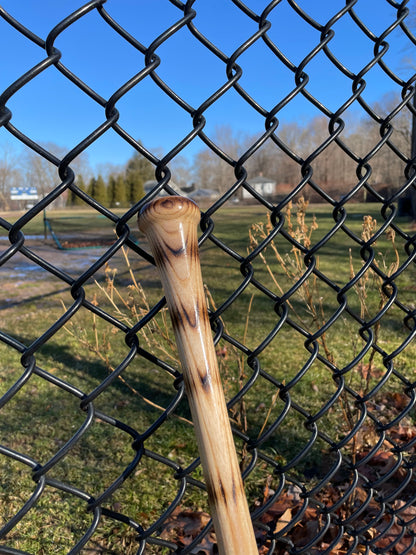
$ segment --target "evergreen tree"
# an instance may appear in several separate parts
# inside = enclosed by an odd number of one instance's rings
[[[101,204],[105,206],[106,206],[108,202],[107,195],[107,188],[105,183],[104,180],[100,174],[97,178],[95,186],[95,193],[94,198]]]
[[[88,183],[87,191],[88,195],[92,196],[94,199],[96,179],[93,176]]]
[[[126,184],[124,179],[121,174],[117,176],[110,175],[109,179],[108,190],[108,198],[110,207],[125,207],[127,204],[127,195]]]
[[[115,187],[116,181],[116,177],[112,174],[109,176],[107,190],[109,207],[115,207],[117,202],[115,195],[116,185]]]
[[[68,205],[73,206],[80,206],[84,205],[84,203],[82,199],[72,191],[69,191],[68,201]],[[78,188],[83,191],[86,191],[86,186],[84,181],[82,175],[78,175],[76,179],[75,183]]]
[[[148,160],[139,153],[135,153],[132,158],[128,161],[126,169],[126,181],[128,192],[128,201],[132,204],[137,203],[144,195],[144,190],[143,186],[146,181],[154,179],[154,167]]]
[[[96,179],[94,178],[91,179],[88,188],[88,194],[92,197],[98,202],[104,206],[108,205],[107,204],[107,191],[105,181],[100,174]]]

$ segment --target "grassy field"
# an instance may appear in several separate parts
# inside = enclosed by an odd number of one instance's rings
[[[265,341],[280,323],[280,310],[275,311],[275,297],[287,292],[307,269],[299,250],[280,236],[251,262],[254,275],[264,292],[250,283],[221,316],[226,332],[253,352],[258,350],[257,360],[263,372],[245,396],[230,412],[234,426],[253,440],[263,436],[286,407],[279,395],[279,387],[290,386],[290,402],[304,412],[290,409],[278,428],[262,444],[261,450],[282,467],[290,467],[310,439],[312,430],[304,426],[305,414],[318,415],[338,389],[339,380],[334,380],[331,368],[342,369],[365,347],[367,334],[360,335],[360,325],[353,315],[369,323],[386,304],[392,292],[390,285],[383,290],[377,274],[371,270],[344,294],[352,315],[343,310],[326,333],[318,332],[339,310],[336,288],[312,275],[290,296],[287,304],[292,324],[284,323],[275,338]],[[129,353],[122,331],[82,307],[36,354],[37,365],[54,378],[70,383],[80,394],[64,390],[34,373],[20,391],[1,409],[0,423],[1,443],[44,466],[86,421],[87,414],[79,409],[80,396],[94,390]],[[211,309],[222,307],[236,288],[244,282],[237,256],[246,257],[254,246],[261,243],[269,229],[264,209],[244,206],[220,210],[213,218],[215,237],[237,253],[234,259],[208,240],[201,247],[201,261]],[[47,475],[98,498],[135,458],[131,436],[118,426],[111,426],[96,414],[87,431],[63,459]],[[38,502],[0,544],[36,554],[67,553],[92,523],[92,514],[85,511],[85,500],[47,485]],[[138,356],[94,403],[96,410],[122,422],[144,435],[175,397],[174,375]],[[131,252],[117,255],[106,270],[85,283],[86,298],[128,326],[134,325],[162,295],[155,269]],[[121,487],[102,504],[106,509],[127,515],[145,528],[155,522],[178,494],[179,484],[173,469],[146,455]],[[23,302],[5,303],[2,312],[2,331],[27,347],[57,320],[73,302],[68,285],[57,294],[39,296],[29,274],[21,287],[26,289]],[[403,323],[404,313],[394,304],[383,318],[372,326],[379,352],[370,349],[342,379],[361,397],[371,392],[387,372],[382,354],[397,351],[410,332]],[[171,416],[145,441],[146,449],[185,469],[197,455],[187,402],[182,399]],[[341,289],[363,265],[359,247],[342,229],[316,253],[315,267],[334,285]],[[36,489],[29,464],[3,456],[0,460],[0,527],[23,507]],[[294,207],[284,223],[285,232],[307,247],[315,245],[335,227],[329,206]],[[392,420],[402,409],[391,406],[396,394],[402,400],[404,388],[400,375],[414,383],[415,346],[414,341],[395,358],[395,373],[367,404],[369,409],[385,406],[384,421]],[[106,515],[83,553],[137,553],[136,532]],[[173,371],[179,369],[171,326],[164,310],[138,334],[141,347],[172,366]],[[318,420],[318,428],[335,442],[348,435],[360,415],[352,396],[344,393]],[[221,339],[217,348],[226,397],[230,400],[254,373],[241,352]],[[287,474],[310,488],[317,484],[331,466],[328,443],[319,438],[310,451]],[[385,233],[374,246],[376,266],[389,276],[407,259],[403,238]],[[383,223],[375,205],[351,205],[345,225],[358,237],[374,232]],[[250,506],[257,506],[263,499],[266,482],[271,490],[278,487],[279,478],[267,462],[259,462],[246,481]],[[22,374],[19,352],[1,343],[0,394],[6,392]],[[374,444],[375,426],[369,420],[343,449],[343,454],[352,458]],[[398,300],[406,306],[414,308],[415,273],[412,265],[395,280],[399,288]],[[180,506],[200,512],[207,510],[206,495],[196,487],[187,487]],[[308,364],[311,354],[305,345],[305,333],[317,334],[316,343],[322,359]],[[41,215],[23,230],[27,235],[41,235],[44,229]],[[91,227],[91,213],[78,212],[79,229]],[[243,467],[251,460],[240,441],[236,444]],[[145,553],[169,553],[168,549],[148,545]],[[198,466],[191,476],[200,481],[202,472]],[[399,221],[399,225],[408,232],[411,222]],[[163,537],[175,539],[175,531],[163,532]],[[146,244],[138,234],[139,246]],[[68,216],[67,211],[53,216]]]

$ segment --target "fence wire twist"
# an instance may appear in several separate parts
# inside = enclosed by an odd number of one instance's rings
[[[160,441],[167,426],[186,420],[183,383],[179,369],[171,358],[152,353],[140,333],[165,311],[163,298],[154,304],[133,324],[97,302],[90,285],[105,270],[126,247],[142,268],[153,262],[142,240],[137,241],[131,223],[144,204],[164,191],[173,195],[170,164],[193,141],[200,140],[234,171],[234,181],[202,212],[200,242],[202,251],[214,248],[219,262],[234,269],[235,289],[220,297],[219,307],[211,303],[211,322],[220,358],[234,351],[244,367],[228,401],[261,554],[328,553],[415,553],[416,538],[415,435],[409,431],[416,397],[414,376],[401,361],[416,334],[416,311],[404,284],[414,276],[415,238],[398,215],[399,200],[415,193],[415,156],[400,149],[394,139],[395,117],[406,109],[415,117],[415,76],[405,82],[388,66],[386,55],[391,37],[399,30],[415,45],[416,41],[408,25],[408,2],[387,1],[397,14],[385,31],[376,36],[354,10],[357,0],[350,1],[324,25],[319,24],[293,0],[286,4],[321,37],[300,63],[293,63],[270,37],[271,17],[282,2],[274,0],[259,14],[238,0],[232,2],[256,29],[229,57],[198,29],[198,3],[169,0],[178,12],[177,20],[146,47],[112,18],[104,0],[91,0],[57,24],[44,40],[0,8],[1,18],[45,56],[10,85],[0,96],[0,123],[9,134],[56,167],[59,184],[14,223],[0,217],[0,227],[8,232],[9,246],[0,253],[0,266],[5,267],[20,255],[44,272],[44,279],[59,280],[67,294],[63,314],[51,323],[38,311],[32,340],[25,340],[25,330],[9,328],[6,318],[0,336],[4,350],[17,356],[12,381],[3,382],[0,404],[3,421],[1,450],[2,480],[13,482],[29,476],[17,510],[8,513],[9,496],[2,494],[0,553],[28,553],[21,542],[29,519],[42,508],[42,519],[33,519],[40,535],[43,526],[72,528],[73,545],[59,545],[60,552],[151,553],[212,553],[214,542],[210,521],[195,509],[204,502],[204,487],[196,454],[189,460],[181,455],[181,437],[169,451]],[[102,123],[61,159],[13,125],[14,114],[8,107],[16,93],[50,69],[57,71],[103,109]],[[25,230],[33,219],[70,191],[112,224],[117,235],[85,271],[64,270],[25,238]],[[72,161],[111,130],[153,164],[157,185],[143,198],[122,215],[105,207],[76,185]],[[143,56],[143,67],[106,99],[65,66],[55,41],[91,11]],[[126,94],[150,80],[189,117],[189,132],[161,160],[121,125],[118,105]],[[223,64],[223,84],[198,106],[192,106],[162,79],[157,71],[163,59],[157,52],[179,32],[188,32],[190,45],[201,44]],[[47,350],[62,345],[64,332],[82,311],[90,313],[96,328],[101,324],[123,335],[125,355],[111,362],[112,372],[92,376],[88,369],[88,350],[80,334],[71,345],[75,371],[56,372]],[[264,120],[264,130],[237,160],[204,132],[210,108],[231,90]],[[268,110],[239,83],[244,72],[244,53],[260,42],[293,76],[293,89]],[[279,112],[301,95],[328,119],[326,139],[305,158],[279,135]],[[283,198],[273,199],[260,193],[248,180],[247,163],[269,143],[297,165],[299,178]],[[147,421],[123,421],[108,401],[120,382],[159,404],[157,384],[146,384],[147,374],[132,381],[132,369],[140,358],[144,368],[158,368],[169,376],[169,389],[164,391],[165,409],[152,412]],[[216,229],[216,220],[242,191],[270,218],[257,231],[249,251],[242,251]],[[63,414],[69,426],[65,441],[54,439],[54,425],[43,431],[33,413],[33,429],[19,429],[19,412],[27,410],[27,395],[35,404],[37,383],[47,383],[51,397],[74,398],[74,412]],[[308,67],[320,53],[350,82],[351,90],[334,113],[308,91]],[[373,58],[357,73],[345,66],[330,49],[337,22],[345,18],[373,44]],[[334,144],[355,164],[356,180],[345,194],[335,197],[314,177],[323,155]],[[386,116],[381,116],[364,100],[366,78],[376,67],[401,89],[401,102]],[[293,233],[293,218],[305,215],[298,199],[312,193],[326,206],[330,225],[317,241]],[[366,154],[358,154],[343,138],[348,109],[358,106],[379,129],[378,140]],[[302,270],[282,288],[274,287],[262,270],[275,246],[301,257]],[[392,151],[403,166],[402,182],[387,196],[372,182],[372,163],[383,149]],[[118,493],[137,490],[146,503],[145,483],[149,466],[160,469],[160,480],[147,488],[159,490],[160,506],[127,513]],[[304,289],[317,281],[328,306],[325,318],[312,313],[310,328],[295,317],[303,301],[310,310]],[[363,234],[353,226],[354,200],[372,194],[382,224],[369,220]],[[346,241],[357,270],[347,263],[342,284],[320,260]],[[269,359],[270,346],[286,341],[291,333],[304,355],[296,370],[289,360]],[[393,235],[401,258],[392,271],[378,262],[378,242],[387,234]],[[359,311],[352,297],[364,293],[369,276],[376,281],[381,301],[373,311]],[[337,360],[327,343],[330,333],[354,335],[355,346]],[[255,331],[248,342],[226,322],[233,305]],[[401,340],[390,350],[380,338],[380,327],[396,322]],[[99,489],[89,478],[110,458],[113,471],[104,474]],[[85,466],[84,483],[71,480],[71,464]],[[298,394],[307,375],[317,374],[307,396]],[[36,445],[38,436],[49,436],[47,451],[39,455]],[[272,327],[266,333],[260,324],[265,309]],[[165,493],[164,479],[175,482],[175,495]],[[255,392],[261,392],[264,408],[252,405]],[[126,447],[123,455],[114,450],[116,435]],[[263,408],[268,413],[262,426],[253,423]],[[256,295],[251,313],[246,300],[248,291]],[[73,522],[62,522],[65,507],[69,506]],[[330,427],[333,414],[345,427]],[[95,433],[103,449],[89,442]],[[359,369],[364,388],[354,379]],[[192,534],[182,531],[191,522]],[[36,410],[49,411],[46,402]],[[84,462],[78,462],[83,444]],[[88,452],[96,463],[88,465]]]

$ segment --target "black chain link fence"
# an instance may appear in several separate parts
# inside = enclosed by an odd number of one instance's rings
[[[43,54],[40,62],[20,70],[20,76],[0,95],[0,121],[5,131],[56,167],[56,186],[16,221],[1,217],[0,226],[9,237],[1,250],[0,265],[5,272],[19,264],[25,276],[18,278],[19,297],[14,298],[3,274],[1,341],[0,553],[215,553],[215,539],[207,513],[205,492],[164,303],[145,242],[137,233],[135,219],[143,204],[164,191],[173,195],[171,164],[194,141],[200,141],[234,172],[227,188],[203,206],[201,225],[202,262],[219,360],[260,554],[416,553],[416,505],[414,408],[415,400],[414,343],[416,317],[414,269],[415,237],[409,217],[402,216],[398,207],[415,201],[415,149],[399,147],[395,125],[400,113],[414,118],[415,74],[405,81],[387,63],[389,44],[400,31],[415,46],[408,3],[386,0],[394,15],[388,27],[377,35],[358,15],[359,1],[351,0],[322,25],[292,0],[271,2],[259,13],[238,0],[232,2],[254,29],[229,56],[204,36],[198,16],[201,2],[170,0],[169,7],[177,9],[177,20],[145,46],[111,17],[112,1],[92,0],[64,18],[42,39],[0,7],[2,21]],[[59,72],[102,110],[102,122],[60,159],[18,128],[18,115],[9,108],[15,95],[49,71]],[[77,186],[71,163],[107,133],[121,138],[154,165],[156,183],[148,194],[124,213],[106,208]],[[133,76],[106,99],[64,65],[55,42],[87,15],[91,25],[107,25],[142,56],[143,66],[130,70]],[[96,251],[63,251],[30,239],[31,225],[50,205],[72,191],[116,230],[112,243]],[[153,153],[121,124],[123,98],[151,81],[189,117],[189,131],[163,158]],[[157,53],[180,32],[188,34],[189,48],[204,46],[222,65],[221,85],[198,106],[192,106],[158,75],[163,59]],[[205,131],[211,107],[232,91],[265,122],[263,129],[238,158],[232,156]],[[259,45],[292,75],[293,88],[285,94],[276,89],[273,109],[267,109],[243,87],[244,53]],[[280,135],[279,112],[302,96],[327,120],[325,139],[305,156]],[[266,195],[248,179],[247,167],[267,146],[296,166],[297,178],[281,197]],[[273,22],[283,5],[316,33],[316,41],[302,61],[292,62],[271,37]],[[308,89],[309,71],[319,54],[350,83],[335,112],[326,107]],[[373,44],[373,55],[359,71],[348,69],[330,48],[339,23],[344,21]],[[346,191],[335,195],[316,175],[329,149],[335,146],[356,170]],[[381,71],[402,94],[393,109],[383,116],[365,100],[366,79],[375,71]],[[378,137],[367,152],[360,152],[343,137],[350,107],[356,108],[378,129]],[[401,163],[401,180],[386,193],[372,177],[372,167],[388,151]],[[29,283],[38,283],[38,295],[23,293]],[[170,121],[158,114],[161,135]],[[41,287],[54,283],[53,296]],[[356,203],[371,196],[372,204]]]

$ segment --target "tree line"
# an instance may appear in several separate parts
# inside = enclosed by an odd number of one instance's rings
[[[391,118],[400,101],[399,95],[389,94],[371,107],[378,120],[368,117],[360,119],[345,116],[346,125],[339,137],[343,144],[331,142],[314,156],[330,135],[327,117],[318,116],[305,122],[281,122],[274,133],[280,142],[280,146],[269,138],[257,151],[243,163],[249,180],[260,174],[275,181],[277,189],[285,193],[302,181],[301,164],[309,158],[313,181],[327,193],[339,198],[353,187],[367,170],[362,168],[361,175],[357,167],[366,162],[371,169],[370,184],[378,190],[394,191],[403,184],[406,159],[410,157],[411,150],[412,120],[410,110],[405,106]],[[176,156],[169,164],[173,182],[183,189],[201,188],[212,189],[220,193],[229,189],[236,180],[234,164],[258,139],[260,135],[243,135],[228,126],[221,126],[216,129],[210,138],[229,158],[229,164],[207,147],[197,152],[192,161],[180,155]],[[112,166],[108,164],[94,174],[89,165],[87,156],[84,152],[70,164],[76,175],[76,186],[107,207],[126,207],[138,201],[144,195],[143,186],[145,182],[154,179],[154,165],[137,152],[123,166]],[[36,153],[27,151],[24,156],[6,147],[0,157],[0,209],[6,210],[10,208],[10,188],[17,186],[35,186],[41,198],[59,184],[56,167]],[[83,201],[70,190],[67,196],[57,199],[55,207],[84,205]],[[388,120],[392,128],[388,142],[378,149],[383,131],[382,122]],[[66,150],[53,144],[46,144],[46,148],[60,158],[65,156]],[[304,194],[313,200],[314,190],[305,188]]]
[[[144,157],[137,153],[130,158],[126,165],[125,169],[110,173],[106,181],[100,173],[97,177],[92,176],[86,184],[82,174],[77,175],[75,183],[78,189],[84,191],[102,205],[112,208],[119,207],[128,207],[140,200],[144,195],[144,182],[154,179],[154,166]],[[75,207],[84,205],[84,201],[74,192],[70,189],[66,205]]]
[[[409,158],[411,154],[412,119],[410,110],[406,106],[392,118],[389,118],[401,101],[398,95],[388,94],[371,107],[378,120],[368,117],[359,119],[353,116],[345,118],[345,127],[339,136],[342,146],[333,141],[317,154],[317,150],[331,136],[328,127],[329,121],[327,117],[318,116],[304,123],[292,122],[279,124],[275,134],[285,147],[282,148],[269,138],[244,164],[249,179],[261,174],[275,180],[278,189],[286,192],[302,180],[301,164],[309,158],[313,181],[326,192],[338,198],[349,191],[367,171],[364,166],[360,171],[359,166],[365,164],[372,168],[369,183],[378,191],[392,192],[404,184],[405,158]],[[233,166],[222,160],[208,148],[197,153],[194,165],[195,180],[203,186],[225,192],[236,179]],[[212,140],[234,160],[238,160],[260,136],[260,134],[241,138],[228,127],[219,127]],[[313,200],[321,198],[310,188],[306,188],[305,193]],[[378,147],[384,133],[388,133],[389,144]],[[388,119],[392,129],[390,135],[389,126],[382,128],[382,122]]]
[[[99,172],[95,176],[89,164],[87,154],[83,153],[69,164],[75,174],[75,185],[103,205],[109,207],[128,207],[144,196],[144,182],[154,179],[154,166],[145,158],[138,153],[133,154],[124,166],[116,166],[109,164],[103,165],[103,175]],[[60,183],[56,166],[34,152],[27,150],[22,153],[7,145],[2,150],[0,157],[0,210],[7,210],[16,207],[16,202],[11,201],[10,194],[12,187],[34,187],[37,191],[38,197],[43,198]],[[53,202],[52,208],[85,206],[84,201],[71,190],[69,190]],[[66,153],[65,149],[53,143],[46,143],[42,146],[57,157],[62,159]]]

